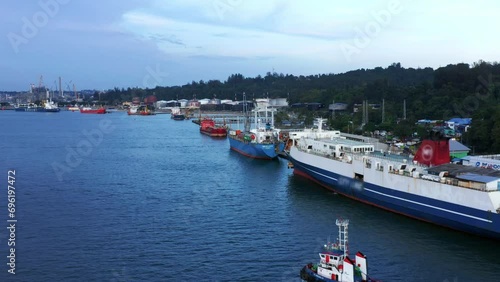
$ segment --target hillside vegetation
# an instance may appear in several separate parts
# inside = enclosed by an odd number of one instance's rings
[[[347,130],[351,121],[357,130],[362,121],[361,111],[353,113],[353,106],[367,100],[369,104],[382,104],[383,99],[385,108],[383,123],[381,109],[370,109],[368,114],[369,122],[362,131],[372,131],[376,129],[394,130],[401,137],[410,136],[416,131],[415,122],[420,119],[445,120],[455,117],[473,117],[471,130],[463,136],[462,141],[477,153],[500,153],[500,91],[498,86],[500,81],[500,65],[496,62],[492,63],[480,61],[471,65],[463,63],[450,65],[436,69],[428,68],[404,68],[397,62],[385,68],[362,69],[336,74],[323,74],[304,76],[297,76],[286,74],[268,73],[264,76],[246,77],[240,74],[231,74],[226,81],[215,80],[192,82],[181,86],[159,87],[152,89],[131,88],[110,90],[100,98],[110,104],[116,104],[137,97],[143,98],[154,94],[158,100],[167,100],[201,98],[242,99],[242,92],[246,93],[247,99],[268,97],[273,98],[288,98],[289,104],[317,102],[325,105],[324,112],[303,113],[309,121],[314,115],[332,116],[325,111],[333,101],[348,103],[348,112],[336,115],[331,121],[331,125],[342,130]],[[406,101],[406,119],[403,120],[404,110],[403,101]]]

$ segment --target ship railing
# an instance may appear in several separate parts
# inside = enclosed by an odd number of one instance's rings
[[[492,192],[499,191],[494,189],[488,190],[484,183],[477,182],[473,181],[460,181],[459,179],[451,177],[440,177],[435,175],[423,174],[419,174],[418,177],[419,179],[426,180],[432,182],[437,182],[453,186],[485,192]],[[389,173],[412,178],[414,177],[412,173],[407,170],[403,170],[393,169],[387,173]]]
[[[318,156],[323,157],[341,162],[350,163],[352,163],[352,157],[351,160],[348,160],[348,155],[346,154],[345,153],[343,157],[333,157],[333,155],[326,153],[317,152],[312,150],[308,150],[297,147],[297,149],[303,152],[304,152]]]
[[[289,133],[293,133],[297,132],[301,133],[306,131],[306,129],[281,129],[284,131]]]
[[[486,192],[493,192],[499,190],[489,190],[484,187],[478,182],[473,182],[459,181],[458,179],[450,177],[437,177],[439,176],[432,177],[428,174],[419,173],[418,178],[429,181],[433,182],[437,182],[463,188]],[[309,151],[299,148],[297,149],[308,153],[327,158],[341,162],[352,163],[352,159],[349,162],[347,156],[353,157],[354,154],[346,154],[342,157],[334,157],[331,155],[317,152],[313,151]],[[388,173],[394,174],[406,177],[412,178],[414,177],[412,171],[396,169],[395,167],[394,169],[388,171]],[[412,164],[413,167],[423,167],[425,168],[429,166],[416,164]],[[376,168],[379,171],[383,171],[383,165],[380,165],[378,169]],[[361,159],[361,155],[354,156],[357,160]]]

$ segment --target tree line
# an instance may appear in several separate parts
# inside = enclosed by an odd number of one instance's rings
[[[361,112],[352,113],[353,106],[366,101],[370,104],[384,104],[383,115],[381,108],[368,110],[368,121],[363,130],[387,129],[396,131],[401,136],[410,136],[418,129],[414,123],[420,119],[447,120],[454,117],[472,117],[472,128],[463,137],[461,141],[478,153],[500,153],[500,91],[498,85],[500,78],[500,63],[479,61],[470,65],[465,63],[453,64],[435,69],[429,67],[423,68],[403,68],[400,63],[394,63],[385,68],[379,67],[372,69],[360,69],[338,74],[295,75],[269,72],[264,76],[246,77],[238,73],[232,74],[225,80],[194,81],[181,86],[159,86],[151,89],[133,88],[122,89],[114,88],[101,95],[101,100],[109,104],[115,104],[130,100],[134,97],[144,98],[153,94],[160,100],[192,99],[194,97],[242,100],[242,93],[246,93],[247,100],[259,98],[288,98],[289,104],[318,102],[326,106],[334,102],[348,103],[349,112],[336,114],[334,118],[330,115],[332,126],[346,131],[351,124],[360,125],[363,121]],[[315,115],[329,113],[302,113],[309,119]],[[358,125],[354,129],[362,130]]]

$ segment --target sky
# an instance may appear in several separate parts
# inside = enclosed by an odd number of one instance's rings
[[[91,89],[102,90],[126,87],[153,88],[157,86],[183,85],[192,81],[217,79],[225,82],[231,74],[240,73],[247,77],[264,76],[269,72],[298,75],[340,73],[362,68],[386,67],[398,61],[404,67],[422,68],[427,67],[435,68],[457,63],[473,63],[481,60],[493,62],[499,60],[500,35],[498,36],[500,1],[490,0],[463,1],[397,0],[356,0],[348,1],[314,0],[126,0],[87,1],[83,0],[45,0],[7,1],[0,2],[0,91],[25,91],[32,84],[58,89],[58,78],[62,77],[63,88]]]

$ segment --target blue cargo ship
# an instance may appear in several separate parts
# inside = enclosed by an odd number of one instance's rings
[[[252,142],[251,135],[241,133],[238,135],[229,135],[230,148],[235,151],[243,155],[251,158],[262,159],[273,159],[277,157],[279,152],[283,151],[283,143],[278,144],[270,143],[262,143]]]
[[[268,160],[277,158],[280,152],[282,152],[284,148],[284,144],[279,141],[279,136],[280,130],[274,127],[274,113],[277,109],[269,108],[266,103],[257,101],[256,103],[256,107],[252,110],[254,114],[254,128],[250,129],[250,119],[248,113],[246,101],[244,102],[245,124],[245,130],[230,130],[229,135],[230,149],[231,149],[247,157],[258,159],[266,159]]]
[[[49,102],[44,102],[44,106],[39,106],[33,103],[23,105],[19,105],[19,106],[15,108],[15,111],[24,112],[58,112],[61,110],[51,101]]]

